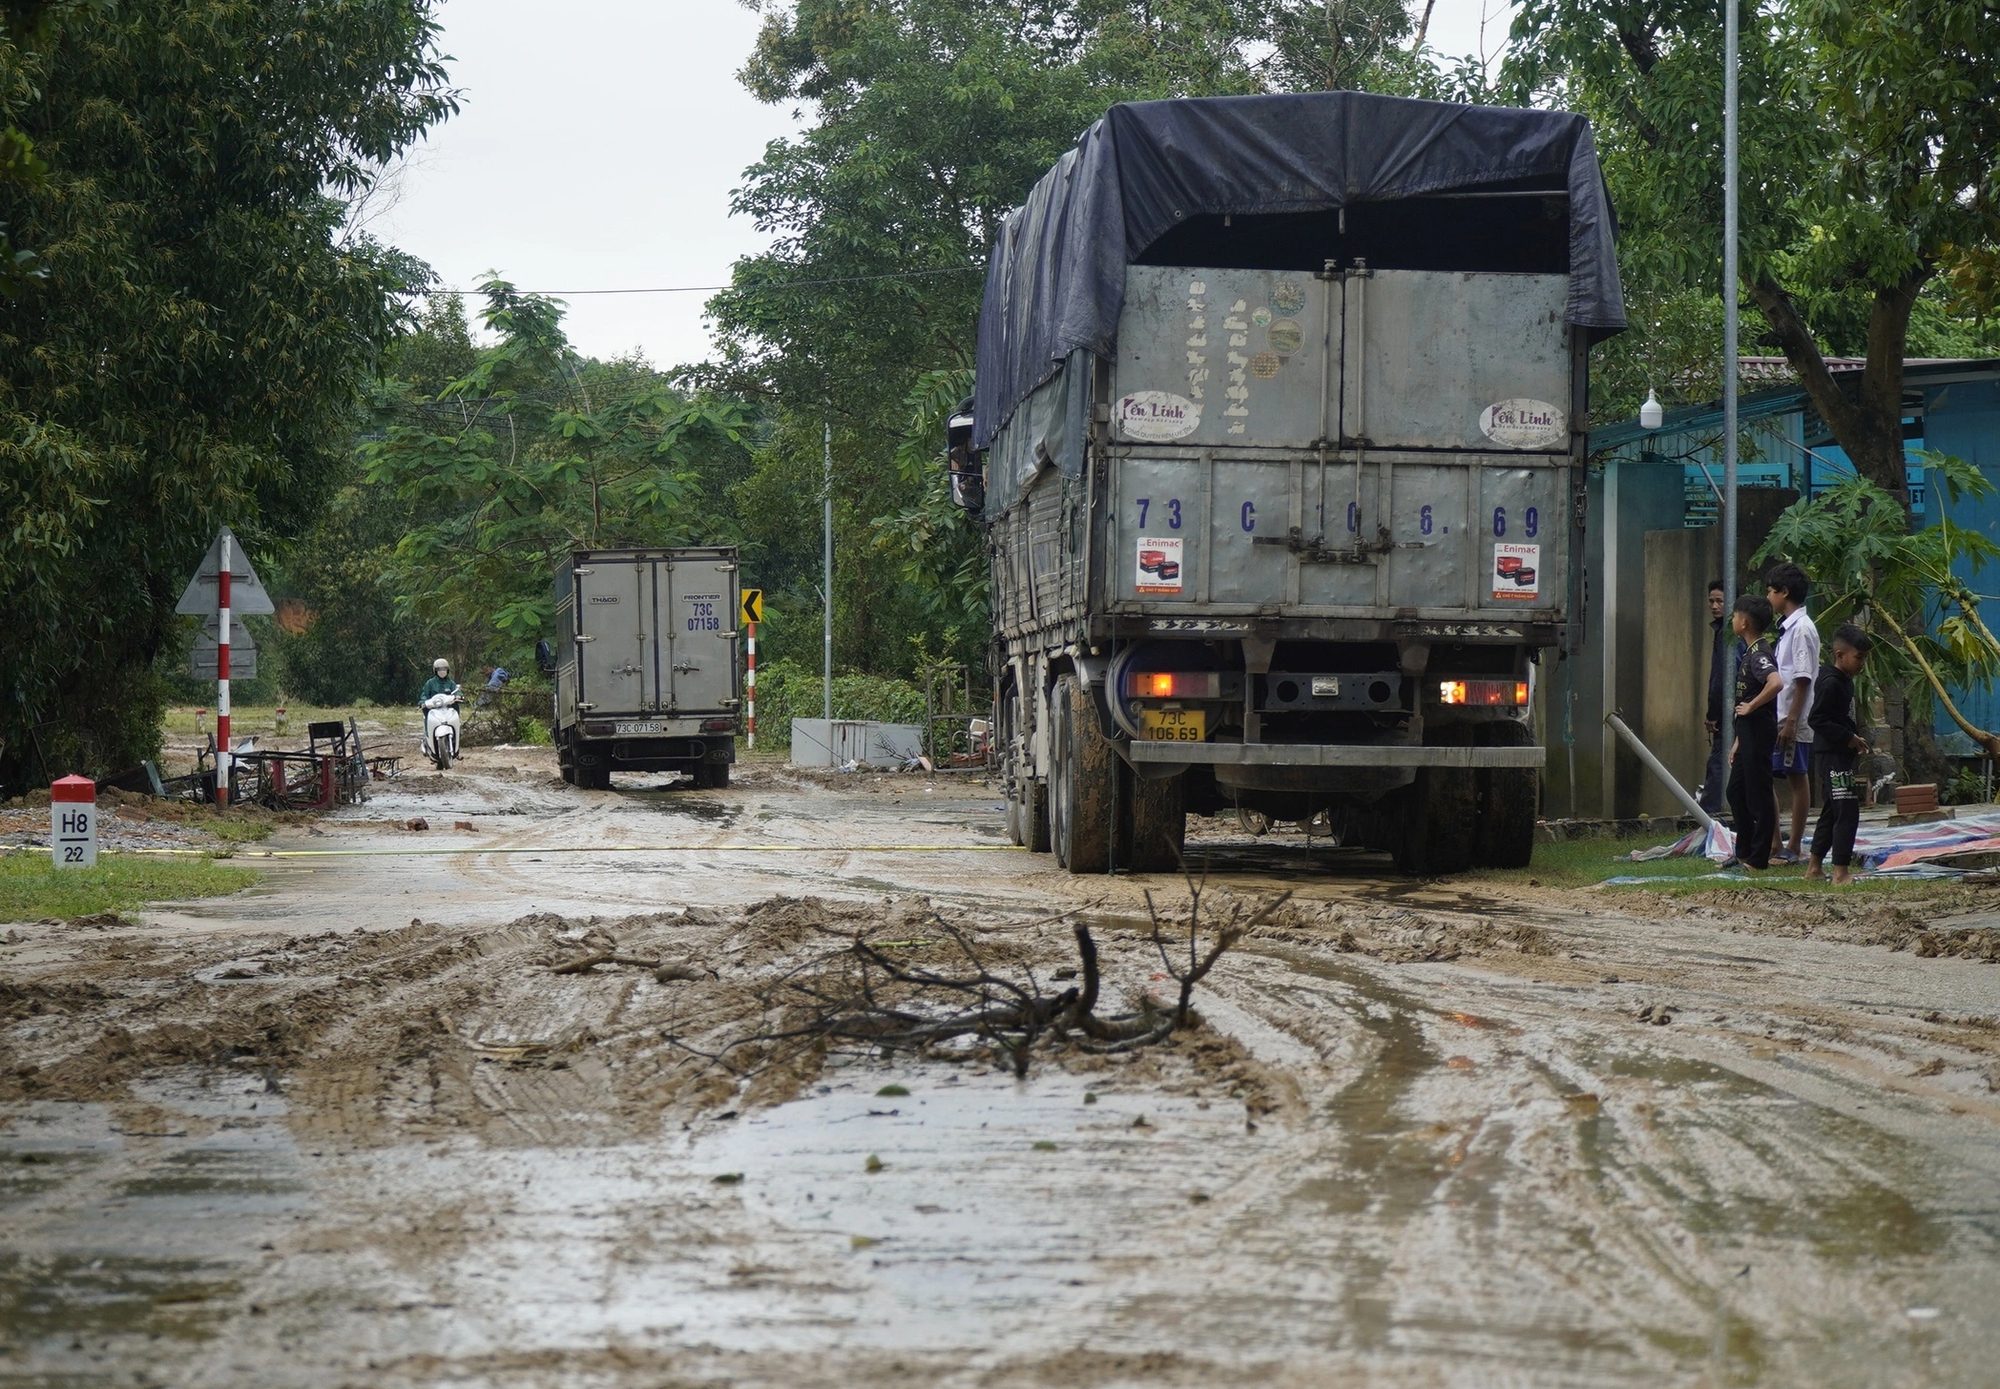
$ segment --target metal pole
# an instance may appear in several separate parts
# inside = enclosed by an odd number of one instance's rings
[[[823,716],[830,725],[832,719],[834,564],[831,428],[830,417],[824,422],[823,435],[824,482],[823,530]],[[832,735],[829,727],[828,738],[831,747]]]
[[[747,747],[753,751],[755,747],[756,719],[756,623],[746,623],[747,639],[746,702],[747,706]]]
[[[1724,147],[1724,222],[1722,288],[1724,310],[1723,343],[1723,424],[1724,436],[1723,579],[1725,587],[1725,624],[1733,621],[1739,563],[1738,388],[1738,128],[1739,0],[1725,0]],[[1725,683],[1720,730],[1726,758],[1733,743],[1736,672],[1735,643],[1725,634]],[[1747,776],[1766,769],[1746,769]]]
[[[1645,766],[1675,797],[1687,812],[1709,829],[1716,829],[1716,822],[1699,804],[1615,712],[1605,715],[1607,726],[1616,732],[1631,748]]]
[[[219,633],[218,638],[218,747],[216,767],[216,805],[231,804],[230,784],[231,740],[230,657],[232,542],[233,538],[225,528],[220,540],[220,564],[218,578]]]

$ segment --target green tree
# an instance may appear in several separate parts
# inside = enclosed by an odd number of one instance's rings
[[[1907,512],[1902,429],[1902,365],[1912,338],[1979,340],[1946,324],[1986,284],[2000,228],[2000,34],[1986,0],[1891,0],[1867,6],[1845,0],[1771,0],[1742,7],[1742,275],[1744,289],[1837,439],[1861,472]],[[1694,288],[1713,293],[1719,282],[1722,17],[1707,0],[1529,0],[1516,19],[1507,78],[1516,97],[1560,101],[1592,116],[1624,230],[1621,259],[1642,324]],[[1849,395],[1830,377],[1824,358],[1835,353],[1867,358],[1859,390]],[[1941,274],[1946,287],[1925,292]]]
[[[36,63],[38,99],[18,105],[11,116],[49,171],[37,181],[0,183],[0,220],[48,273],[0,311],[0,609],[0,780],[130,762],[157,745],[158,692],[150,663],[176,630],[171,606],[220,522],[231,522],[258,555],[306,527],[341,471],[358,390],[401,316],[397,295],[422,277],[421,267],[364,239],[341,237],[343,199],[456,106],[437,55],[431,0],[328,0],[280,7],[244,0],[129,0],[63,16]]]
[[[573,549],[727,543],[737,538],[729,518],[712,493],[716,453],[741,453],[750,442],[755,420],[743,403],[707,393],[685,394],[640,361],[589,361],[575,353],[561,330],[561,304],[494,279],[483,285],[482,322],[498,341],[475,354],[464,374],[432,389],[391,377],[377,388],[382,437],[362,446],[366,486],[392,495],[410,518],[383,570],[398,613],[438,631],[461,660],[522,665],[536,640],[553,633],[552,565]]]
[[[1122,100],[1342,85],[1432,92],[1444,79],[1402,47],[1410,26],[1401,0],[1160,0],[1137,6],[1126,0],[801,0],[770,8],[742,80],[758,98],[811,111],[801,135],[773,143],[748,173],[734,205],[774,239],[768,252],[737,263],[733,287],[710,302],[724,346],[702,378],[769,405],[773,429],[736,498],[761,552],[759,578],[773,595],[770,650],[816,665],[822,458],[822,428],[832,425],[837,546],[836,654],[841,667],[887,673],[909,671],[920,640],[962,661],[984,649],[983,594],[976,530],[944,503],[932,459],[938,441],[912,432],[936,421],[910,404],[931,384],[972,368],[983,269],[1001,219],[1107,107]]]

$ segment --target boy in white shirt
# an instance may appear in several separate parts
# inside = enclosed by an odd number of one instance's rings
[[[1810,584],[1804,571],[1790,561],[1774,565],[1766,576],[1767,592],[1779,622],[1776,637],[1776,658],[1782,685],[1779,696],[1777,744],[1772,755],[1772,773],[1788,783],[1791,796],[1790,834],[1787,840],[1782,812],[1774,834],[1773,859],[1796,864],[1805,858],[1803,841],[1810,803],[1810,774],[1813,734],[1807,718],[1821,661],[1820,633],[1805,606]]]

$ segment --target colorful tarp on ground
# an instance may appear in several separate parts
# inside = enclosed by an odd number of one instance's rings
[[[1863,823],[1856,836],[1854,868],[1875,873],[1912,875],[1936,872],[1951,866],[1935,862],[1939,857],[1984,852],[2000,853],[2000,810],[1990,810],[1917,825],[1892,826],[1885,822]],[[1632,852],[1634,861],[1701,855],[1721,863],[1733,853],[1733,841],[1727,828],[1718,826],[1712,831],[1697,827],[1672,844]]]

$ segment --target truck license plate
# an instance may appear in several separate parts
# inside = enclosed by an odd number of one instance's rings
[[[1199,742],[1205,740],[1205,710],[1146,710],[1141,712],[1140,728],[1145,741],[1176,741]]]
[[[661,730],[661,724],[653,721],[635,721],[633,722],[617,722],[614,726],[615,734],[619,736],[658,734]]]

